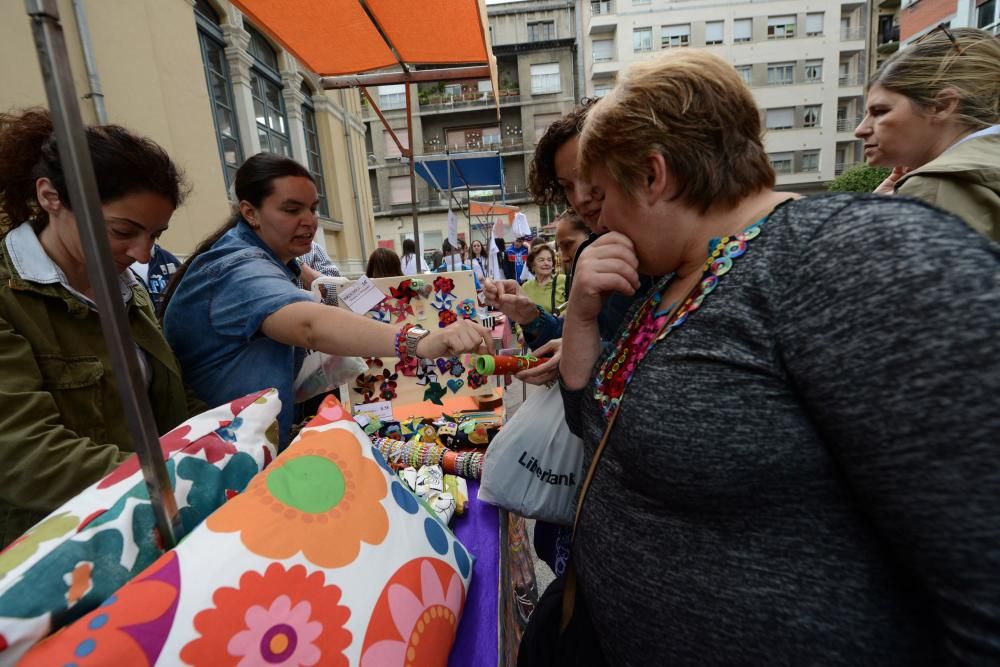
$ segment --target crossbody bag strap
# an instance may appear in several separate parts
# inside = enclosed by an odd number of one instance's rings
[[[550,311],[554,316],[556,313],[556,296],[557,274],[553,274],[552,279],[551,297],[550,301],[551,305]]]
[[[620,412],[620,403],[619,408],[615,410],[608,422],[582,484],[574,518],[571,542],[575,540],[575,536],[585,500],[598,464],[607,445],[611,433]],[[560,632],[564,632],[572,618],[575,603],[577,578],[573,561],[571,557],[566,573],[566,580],[564,584],[561,609]],[[697,282],[683,298],[676,302],[672,308],[669,315],[653,340],[657,340],[672,323],[679,308],[695,290]]]

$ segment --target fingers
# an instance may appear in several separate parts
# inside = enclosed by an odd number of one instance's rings
[[[557,354],[547,361],[539,365],[519,373],[515,375],[516,378],[529,384],[541,385],[550,383],[557,378],[558,374],[560,355]]]
[[[444,341],[445,348],[443,356],[453,356],[466,353],[491,354],[493,349],[492,332],[480,325],[469,320],[465,320],[452,324],[444,330]]]
[[[533,354],[539,357],[553,356],[561,352],[562,345],[562,341],[561,337],[556,339],[553,339],[536,349],[532,351]]]

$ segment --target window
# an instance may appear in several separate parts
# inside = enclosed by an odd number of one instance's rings
[[[403,204],[411,202],[410,180],[408,175],[399,176],[389,177],[389,190],[390,204]]]
[[[723,44],[724,38],[724,21],[711,21],[705,23],[705,41],[706,45],[714,45]]]
[[[807,60],[805,63],[805,80],[811,82],[822,82],[822,59],[816,60]]]
[[[212,111],[217,141],[227,193],[231,187],[237,169],[243,161],[243,154],[240,142],[228,64],[224,53],[225,45],[222,32],[218,24],[218,18],[213,9],[201,0],[195,5],[197,31]]]
[[[795,15],[782,15],[784,16],[768,17],[767,35],[768,39],[783,39],[795,37],[796,19]]]
[[[768,64],[767,69],[767,75],[768,85],[785,85],[792,84],[794,79],[794,63],[778,63],[776,64]]]
[[[663,48],[687,47],[690,43],[690,24],[673,25],[662,26],[661,33],[661,44]]]
[[[996,0],[985,0],[978,3],[976,19],[976,26],[983,29],[987,28],[997,22],[996,13]],[[997,31],[994,28],[994,35]]]
[[[553,113],[551,114],[539,114],[535,115],[533,121],[535,136],[535,142],[539,141],[552,123],[561,118],[561,114],[557,113]]]
[[[392,137],[392,134],[387,130],[383,130],[384,157],[387,159],[401,158],[401,152]],[[408,147],[407,127],[394,128],[393,130],[403,147]]]
[[[378,86],[378,104],[382,111],[396,109],[404,109],[406,105],[405,99],[406,95],[405,84],[393,84],[393,85]],[[461,87],[459,84],[457,94],[461,95]]]
[[[750,42],[752,39],[752,19],[748,18],[736,19],[733,24],[734,34],[734,43]]]
[[[840,85],[848,85],[852,82],[850,80],[849,67],[849,62],[840,62],[838,68],[838,80]]]
[[[792,172],[793,155],[790,151],[783,153],[773,153],[768,155],[772,167],[777,174],[787,174]]]
[[[808,13],[806,16],[806,32],[807,36],[818,36],[823,34],[824,14],[823,12],[818,12],[816,13]]]
[[[652,28],[648,27],[644,28],[633,29],[633,48],[634,52],[645,52],[651,50],[652,36]]]
[[[736,70],[740,75],[748,86],[751,85],[752,79],[752,65],[741,65],[735,67]]]
[[[606,15],[613,12],[613,4],[612,0],[595,0],[591,2],[591,8],[593,15]]]
[[[807,128],[812,128],[819,127],[821,122],[821,105],[809,105],[804,108],[803,121],[803,126]]]
[[[790,129],[794,127],[794,107],[786,107],[784,108],[767,109],[766,114],[766,128],[772,130]]]
[[[593,45],[593,60],[595,63],[611,61],[614,60],[615,53],[614,50],[614,41],[610,39],[603,39],[601,40],[594,40]]]
[[[651,3],[651,0],[633,0],[632,3],[634,5],[647,5]]]
[[[251,70],[251,88],[258,135],[261,151],[274,153],[292,157],[291,146],[284,99],[277,66],[277,54],[260,33],[250,26],[246,26],[250,36],[250,51],[254,60]]]
[[[603,85],[595,85],[593,95],[595,98],[599,98],[605,96],[610,93],[613,87],[612,85],[605,84]]]
[[[554,21],[542,21],[538,22],[529,22],[527,25],[529,42],[536,42],[552,40],[556,39],[555,30],[555,25]]]
[[[809,150],[801,152],[800,171],[803,172],[814,172],[819,171],[819,162],[820,150]]]
[[[540,94],[557,93],[561,91],[560,71],[558,63],[546,63],[544,64],[531,65],[530,69],[531,83],[531,94]]]
[[[316,183],[319,198],[318,213],[325,217],[330,217],[327,198],[325,191],[324,177],[315,110],[311,101],[312,93],[304,84],[301,90],[306,97],[302,107],[304,136],[306,147],[308,168]]]

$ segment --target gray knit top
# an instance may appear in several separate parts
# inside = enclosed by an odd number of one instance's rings
[[[572,553],[608,663],[614,665],[1000,665],[1000,248],[952,216],[907,198],[831,195],[790,202],[779,207],[697,312],[650,351],[636,371],[585,503]],[[606,425],[590,390],[564,393],[569,427],[584,438],[588,465]]]

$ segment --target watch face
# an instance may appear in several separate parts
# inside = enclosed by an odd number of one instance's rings
[[[430,331],[420,326],[415,326],[410,329],[408,333],[413,336],[420,336],[427,335]]]

